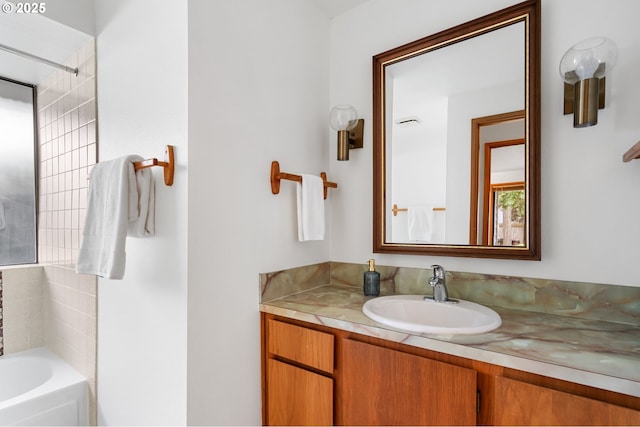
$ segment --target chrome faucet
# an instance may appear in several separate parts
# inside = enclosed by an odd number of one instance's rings
[[[445,302],[456,303],[459,301],[452,299],[448,298],[448,294],[446,286],[446,274],[445,270],[442,266],[438,265],[430,265],[433,270],[433,276],[429,280],[429,284],[433,289],[433,297],[426,296],[424,300],[432,300],[436,302]]]

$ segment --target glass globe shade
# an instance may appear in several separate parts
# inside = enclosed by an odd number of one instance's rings
[[[337,131],[352,130],[356,126],[357,122],[357,113],[354,107],[350,105],[341,104],[334,106],[330,112],[330,124],[333,129]]]
[[[564,81],[570,84],[574,84],[579,81],[591,78],[602,78],[610,71],[615,64],[617,57],[617,48],[615,42],[605,37],[594,37],[579,42],[570,48],[564,55],[560,63],[559,72]]]

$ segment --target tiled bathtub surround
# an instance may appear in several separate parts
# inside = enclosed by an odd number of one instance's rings
[[[94,276],[76,274],[74,270],[59,266],[45,266],[45,288],[44,333],[46,346],[59,355],[88,379],[91,389],[95,389],[96,325],[97,304],[96,297],[96,285]]]
[[[1,357],[4,353],[4,349],[3,328],[3,274],[1,270],[0,271],[0,355]]]
[[[88,379],[91,391],[90,408],[90,419],[92,424],[96,424],[96,402],[95,398],[96,382],[96,293],[97,283],[94,276],[79,275],[75,274],[75,264],[80,245],[87,204],[88,176],[97,159],[96,88],[95,73],[95,41],[91,40],[64,63],[79,69],[78,76],[60,70],[52,73],[45,81],[38,85],[38,136],[40,145],[39,208],[39,261],[46,265],[44,277],[45,299],[44,321],[45,344]]]
[[[21,268],[9,268],[2,271],[2,332],[4,344],[4,355],[44,345],[44,302],[43,269],[40,265]]]
[[[96,378],[95,371],[96,349],[96,289],[95,276],[77,275],[74,270],[60,266],[25,266],[23,267],[11,267],[0,271],[0,355],[45,346],[59,355],[78,371],[86,377],[89,382],[91,393],[95,395]]]
[[[447,272],[447,287],[451,297],[473,301],[481,304],[535,312],[640,325],[640,288],[611,285],[469,273],[459,272]],[[362,274],[367,268],[366,264],[357,264],[328,262],[324,263],[265,274],[260,276],[262,301],[266,301],[326,284],[338,284],[362,287]],[[432,273],[431,269],[423,269],[399,267],[375,266],[381,275],[381,294],[432,294],[427,281]]]
[[[38,246],[39,262],[45,266],[9,268],[0,272],[0,355],[45,345],[55,352],[88,379],[90,388],[90,424],[96,424],[96,294],[97,283],[94,276],[79,275],[75,274],[75,262],[79,248],[86,209],[89,172],[97,160],[97,141],[95,94],[95,44],[93,39],[64,63],[80,69],[77,77],[63,71],[56,71],[37,86],[39,158],[39,239]]]

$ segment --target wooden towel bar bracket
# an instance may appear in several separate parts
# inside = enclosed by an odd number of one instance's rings
[[[637,142],[634,146],[629,149],[623,156],[623,160],[624,162],[628,162],[635,159],[639,159],[640,157],[640,142]]]
[[[398,208],[397,204],[394,204],[392,210],[394,216],[397,216],[398,212],[401,212],[408,211],[408,208]],[[439,207],[435,207],[434,206],[433,211],[445,211],[446,209],[447,208]]]
[[[279,194],[280,188],[280,183],[282,179],[294,181],[298,182],[302,182],[302,176],[281,172],[278,161],[273,161],[271,165],[271,169],[270,178],[272,194]],[[324,199],[328,198],[327,197],[328,188],[337,188],[338,184],[333,182],[327,181],[327,177],[325,171],[320,174],[324,184]]]
[[[138,170],[155,166],[160,166],[164,168],[164,179],[165,185],[172,186],[173,182],[175,168],[174,153],[174,146],[167,144],[165,152],[166,161],[160,161],[156,158],[147,159],[142,161],[134,162],[134,170]]]

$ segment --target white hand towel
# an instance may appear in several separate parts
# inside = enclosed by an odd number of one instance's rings
[[[414,241],[421,241],[426,242],[431,241],[433,229],[433,206],[409,206],[407,211],[409,240]]]
[[[153,234],[153,220],[155,196],[153,194],[154,188],[150,170],[134,171],[133,162],[143,160],[140,156],[132,155],[96,164],[91,172],[87,210],[82,242],[75,270],[80,273],[97,275],[109,279],[122,279],[124,275],[126,258],[125,245],[127,233],[132,222],[134,230],[144,230],[142,235]],[[141,178],[141,183],[136,182],[137,173]],[[140,194],[147,199],[139,199]]]
[[[298,225],[298,241],[320,240],[324,240],[325,227],[324,210],[324,184],[322,179],[318,176],[302,174],[302,183],[297,183],[297,203]]]
[[[155,183],[152,171],[148,168],[135,171],[135,181],[137,189],[133,194],[133,199],[130,192],[130,203],[133,203],[133,210],[131,204],[129,211],[131,215],[129,219],[128,236],[137,237],[147,237],[155,235]]]

